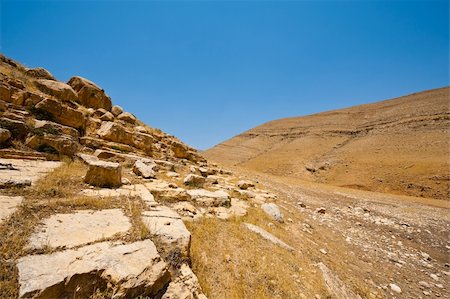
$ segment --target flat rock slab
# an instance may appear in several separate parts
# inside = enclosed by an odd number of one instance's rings
[[[0,162],[4,164],[11,164],[14,169],[0,168],[0,181],[20,182],[24,182],[26,181],[34,184],[37,180],[61,165],[61,162],[47,161],[28,160],[14,159],[0,159]]]
[[[275,244],[276,245],[288,250],[292,251],[296,250],[273,235],[261,228],[255,225],[247,223],[244,223],[244,226],[251,231],[258,234],[259,235],[265,239]]]
[[[187,192],[193,201],[200,205],[209,207],[230,206],[231,202],[230,197],[227,192],[222,190],[214,191],[210,191],[203,189],[187,190]]]
[[[284,221],[283,216],[279,208],[276,204],[272,203],[265,203],[261,205],[261,208],[264,212],[275,220],[281,223],[285,222]]]
[[[114,293],[113,298],[134,298],[140,295],[151,296],[159,292],[171,280],[167,264],[161,259],[153,242],[149,240],[145,240],[126,245],[104,242],[79,248],[67,250],[46,255],[32,255],[21,258],[17,264],[20,288],[19,293],[19,298],[88,298],[97,289],[102,290],[108,288],[112,289]]]
[[[104,198],[111,197],[121,197],[119,196],[131,197],[135,196],[139,197],[149,206],[154,206],[157,204],[153,195],[144,185],[140,184],[134,185],[125,185],[120,188],[114,189],[102,188],[104,189],[86,189],[81,192],[81,195]]]
[[[31,248],[40,249],[49,246],[53,248],[61,247],[70,248],[101,240],[105,238],[109,238],[119,233],[125,233],[131,228],[131,224],[129,218],[123,214],[122,210],[118,209],[99,210],[98,211],[90,210],[84,210],[69,214],[59,214],[53,215],[45,220],[42,226],[38,227],[37,232],[30,237],[29,244]]]
[[[23,200],[23,197],[17,196],[12,196],[14,197],[8,196],[1,196],[0,194],[0,223],[2,222],[12,214],[14,213]]]
[[[165,206],[153,207],[150,211],[144,211],[142,214],[142,220],[152,234],[160,238],[161,241],[168,245],[170,251],[171,250],[179,249],[184,256],[189,256],[190,243],[191,239],[191,235],[184,224],[179,214],[173,210]]]

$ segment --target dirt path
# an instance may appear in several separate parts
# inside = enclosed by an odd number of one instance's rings
[[[287,225],[291,238],[288,243],[298,248],[314,262],[323,262],[351,290],[368,298],[450,298],[449,286],[450,282],[450,243],[449,234],[450,222],[448,202],[369,192],[309,183],[240,170],[248,177],[254,178],[280,196],[278,203],[290,220]],[[318,208],[325,208],[325,213],[319,213]],[[340,298],[337,294],[333,298]]]

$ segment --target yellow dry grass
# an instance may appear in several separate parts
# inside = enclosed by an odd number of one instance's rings
[[[208,218],[186,224],[192,235],[191,255],[193,263],[193,270],[197,275],[204,291],[209,298],[310,298],[311,294],[321,294],[326,293],[321,278],[312,264],[300,252],[291,252],[277,246],[246,229],[241,223],[245,222],[256,224],[289,243],[289,233],[280,225],[276,225],[272,228],[267,228],[267,223],[271,221],[259,209],[250,209],[247,216],[224,221],[212,218]]]

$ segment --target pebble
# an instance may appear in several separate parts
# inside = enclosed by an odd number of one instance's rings
[[[433,280],[438,281],[439,279],[439,277],[435,274],[430,274],[430,276]]]
[[[430,286],[427,282],[423,281],[421,281],[420,280],[419,285],[426,288],[430,288]]]
[[[327,251],[324,249],[320,249],[320,252],[325,255],[327,254]]]
[[[402,291],[400,287],[398,285],[394,284],[390,283],[392,284],[389,284],[390,287],[392,291],[396,292],[397,293],[402,293]]]

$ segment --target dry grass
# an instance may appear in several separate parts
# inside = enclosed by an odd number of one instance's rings
[[[117,197],[105,198],[80,196],[79,192],[87,187],[81,180],[86,171],[86,167],[80,162],[69,162],[64,164],[38,181],[34,186],[26,190],[20,189],[10,190],[8,194],[20,195],[24,196],[24,202],[15,213],[0,225],[0,298],[17,298],[19,289],[16,263],[19,258],[29,254],[42,253],[50,253],[56,249],[46,248],[38,251],[25,248],[29,238],[41,221],[55,213],[68,213],[78,210],[90,209],[95,210],[119,208],[131,219],[132,227],[126,234],[119,234],[103,241],[120,239],[126,242],[132,242],[147,238],[151,235],[141,220],[141,213],[146,204],[138,197]],[[108,292],[97,292],[93,298],[104,298]]]
[[[210,298],[310,298],[317,294],[326,294],[322,281],[316,270],[304,256],[297,252],[290,252],[267,241],[242,226],[243,221],[261,226],[289,244],[289,235],[280,224],[271,229],[267,229],[266,224],[270,221],[264,213],[256,209],[250,209],[248,215],[242,218],[236,218],[226,221],[209,218],[187,224],[192,234],[192,241],[191,254],[193,262],[193,270],[197,275],[206,294]]]

